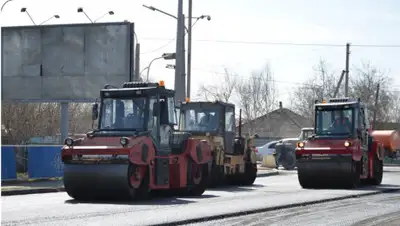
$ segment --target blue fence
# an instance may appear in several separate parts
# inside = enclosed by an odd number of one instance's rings
[[[9,146],[5,147],[2,146],[1,149],[1,175],[2,181],[5,180],[14,180],[17,178],[16,161],[16,157],[15,155],[14,148]]]
[[[27,173],[29,178],[32,179],[44,178],[61,177],[63,176],[63,164],[61,160],[61,146],[51,145],[42,145],[10,146],[6,145],[2,147],[1,151],[2,157],[2,180],[10,180],[17,179],[17,171]]]

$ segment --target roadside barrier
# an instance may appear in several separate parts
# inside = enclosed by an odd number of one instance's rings
[[[1,152],[2,181],[22,179],[41,179],[59,177],[63,177],[63,168],[64,166],[61,160],[61,145],[2,145]]]

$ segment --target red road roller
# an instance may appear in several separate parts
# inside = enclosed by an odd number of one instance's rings
[[[121,88],[107,86],[100,91],[100,103],[93,104],[92,113],[93,120],[98,120],[98,127],[85,135],[86,137],[78,139],[67,138],[62,149],[62,160],[64,164],[64,186],[68,195],[77,200],[91,200],[109,198],[120,198],[132,200],[145,199],[151,191],[159,190],[170,191],[176,191],[181,194],[197,196],[202,195],[207,186],[210,165],[212,161],[210,147],[206,141],[194,137],[190,133],[173,130],[177,120],[175,108],[174,91],[165,88],[164,81],[158,83],[125,82]]]

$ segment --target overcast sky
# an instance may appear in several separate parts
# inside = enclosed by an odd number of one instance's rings
[[[239,74],[244,80],[254,70],[261,70],[267,62],[271,65],[280,94],[279,99],[287,103],[291,89],[303,83],[313,72],[312,68],[320,58],[327,60],[331,69],[338,75],[345,65],[345,43],[373,45],[400,45],[400,1],[390,0],[279,0],[194,0],[193,9],[194,16],[205,14],[211,15],[211,21],[201,20],[196,24],[193,31],[192,82],[193,97],[199,85],[218,82],[224,67]],[[38,24],[54,14],[59,14],[61,18],[52,20],[47,23],[85,23],[89,22],[83,15],[76,12],[77,7],[82,7],[93,20],[111,9],[116,13],[112,16],[106,16],[100,21],[109,22],[128,20],[135,23],[136,30],[141,46],[141,68],[146,67],[151,60],[165,52],[174,52],[175,41],[169,42],[176,37],[176,20],[144,8],[142,4],[151,5],[176,15],[177,7],[177,0],[119,0],[105,1],[83,0],[14,0],[7,4],[1,16],[1,26],[30,25],[31,21],[27,15],[19,12],[21,7],[27,7],[29,12]],[[393,90],[400,90],[400,80],[399,47],[355,47],[351,49],[351,67],[360,66],[362,61],[369,62],[388,73],[395,79]],[[174,80],[174,71],[164,67],[171,62],[157,61],[152,66],[151,77],[158,80],[164,79],[167,87],[173,88]],[[310,46],[263,44],[249,44],[245,42],[340,44],[344,47],[326,46]],[[217,41],[237,41],[237,43],[222,43]],[[160,46],[166,46],[156,51]]]

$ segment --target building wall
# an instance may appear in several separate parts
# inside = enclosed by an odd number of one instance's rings
[[[251,134],[257,133],[261,137],[272,137],[287,138],[298,137],[303,127],[309,127],[313,124],[311,121],[304,117],[295,113],[288,109],[282,108],[283,109],[278,109],[249,123],[244,124],[242,127],[242,132],[244,133],[248,132]]]

